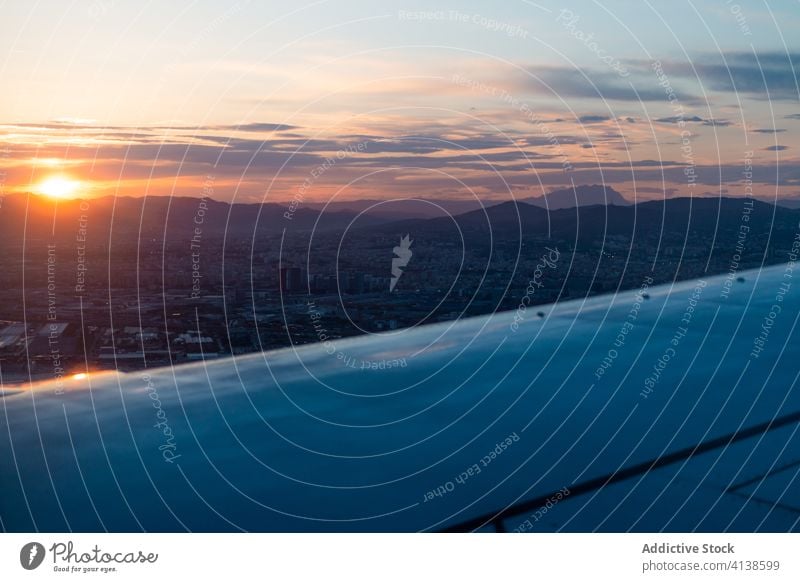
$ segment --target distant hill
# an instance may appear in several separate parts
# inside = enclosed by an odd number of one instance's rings
[[[193,236],[196,227],[200,227],[204,238],[251,238],[256,235],[281,233],[285,228],[289,231],[309,230],[315,227],[320,230],[338,230],[346,228],[356,216],[356,212],[337,211],[325,212],[320,219],[320,211],[300,206],[290,213],[292,219],[287,219],[288,205],[271,203],[261,204],[231,204],[213,200],[188,197],[105,197],[83,201],[78,199],[57,201],[31,194],[5,196],[0,205],[0,241],[20,240],[24,232],[28,239],[61,239],[74,240],[80,217],[85,215],[90,242],[106,243],[112,233],[115,240],[145,239],[188,240]],[[389,219],[368,215],[359,218],[359,225],[381,224]]]
[[[132,241],[172,241],[180,244],[191,239],[197,226],[202,229],[202,237],[243,241],[284,232],[305,232],[315,228],[320,231],[337,232],[346,229],[378,229],[392,234],[421,233],[433,230],[448,231],[456,225],[463,230],[494,231],[506,239],[521,232],[525,235],[584,239],[613,235],[630,235],[641,229],[680,235],[688,230],[710,234],[722,230],[738,228],[741,223],[744,198],[678,198],[629,204],[613,189],[600,186],[583,186],[575,189],[555,191],[548,195],[551,203],[572,201],[572,206],[545,209],[539,197],[527,202],[505,202],[455,215],[430,218],[402,218],[394,221],[391,213],[360,213],[355,209],[321,210],[299,206],[287,220],[288,206],[277,204],[232,204],[210,200],[186,197],[105,197],[88,201],[88,206],[77,200],[56,201],[35,195],[8,195],[0,203],[0,241],[8,244],[32,239],[75,241],[81,215],[87,218],[88,245],[124,245]],[[778,228],[794,228],[800,218],[800,210],[757,201],[749,224],[752,232],[767,233]],[[609,203],[587,204],[600,196]]]
[[[485,202],[482,210],[478,200],[425,200],[388,202],[369,200],[334,202],[328,205],[313,203],[299,205],[287,220],[288,203],[234,204],[207,199],[203,208],[198,198],[158,196],[140,197],[104,197],[83,201],[78,199],[57,201],[33,194],[5,195],[0,206],[0,241],[22,240],[23,231],[28,239],[73,239],[79,218],[84,214],[88,219],[89,242],[106,243],[111,235],[117,240],[189,240],[197,226],[201,226],[203,237],[251,238],[262,235],[316,229],[321,231],[342,230],[352,223],[355,228],[375,226],[407,219],[429,219],[439,217],[460,216],[472,212],[483,213],[485,209],[497,208],[493,213],[502,213],[506,203]],[[626,204],[625,198],[611,188],[599,186],[580,186],[573,190],[559,190],[548,194],[546,199],[551,209],[574,207],[576,195],[580,206],[591,204]],[[535,206],[542,206],[546,198],[528,199]],[[195,224],[195,219],[202,219],[202,225]]]
[[[479,201],[474,199],[470,200],[456,200],[419,198],[389,202],[373,199],[342,201],[332,201],[328,203],[309,203],[304,206],[308,208],[319,210],[325,209],[325,212],[337,211],[351,213],[358,213],[363,212],[372,216],[394,220],[401,220],[419,218],[433,218],[448,215],[457,215],[481,208],[481,205],[490,206],[497,204],[497,201]]]
[[[469,212],[456,217],[456,223],[463,234],[471,231],[492,232],[495,238],[512,238],[520,235],[573,240],[577,242],[595,240],[610,236],[643,237],[658,236],[679,237],[700,235],[708,237],[708,244],[712,244],[715,233],[736,233],[741,225],[745,198],[675,198],[622,206],[612,205],[584,206],[549,210],[523,202],[507,202],[486,209]],[[756,200],[748,222],[752,238],[778,231],[793,233],[800,218],[800,210],[784,208]],[[393,235],[439,233],[455,228],[449,217],[424,220],[408,220],[382,225],[380,230]]]
[[[573,188],[569,188],[553,191],[543,196],[524,199],[523,202],[536,206],[553,210],[583,206],[600,205],[611,205],[624,206],[630,204],[621,194],[609,186],[599,185],[583,185]]]
[[[309,208],[329,211],[358,212],[366,211],[372,216],[402,220],[420,218],[434,218],[442,216],[446,213],[454,216],[473,211],[480,211],[482,207],[486,208],[506,202],[497,200],[481,201],[473,199],[464,200],[432,199],[421,198],[417,199],[389,202],[378,200],[333,201],[327,204],[315,203],[305,204]],[[630,204],[621,194],[609,186],[595,185],[583,185],[572,188],[556,190],[542,196],[519,199],[524,203],[552,210],[582,206],[611,204],[621,206]]]
[[[795,209],[800,208],[800,197],[787,197],[785,198],[779,198],[776,200],[761,198],[759,199],[762,201],[775,204],[782,207]]]

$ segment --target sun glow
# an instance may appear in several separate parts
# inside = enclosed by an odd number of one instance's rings
[[[76,192],[80,186],[80,182],[61,176],[54,176],[46,179],[37,185],[35,189],[37,193],[53,198],[68,198]]]

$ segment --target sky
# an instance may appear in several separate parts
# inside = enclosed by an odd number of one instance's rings
[[[119,0],[4,2],[0,22],[0,183],[3,195],[31,192],[57,197],[140,196],[206,196],[237,202],[319,202],[354,199],[427,198],[496,200],[521,199],[576,184],[605,183],[632,201],[684,196],[800,197],[800,82],[797,77],[800,2],[785,0],[634,1],[362,2],[341,0],[285,2],[245,0],[148,2]]]

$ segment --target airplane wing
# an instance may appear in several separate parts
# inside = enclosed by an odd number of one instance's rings
[[[800,414],[798,321],[800,296],[790,263],[756,271],[635,290],[369,336],[134,373],[101,373],[3,390],[0,400],[0,526],[6,531],[695,531],[790,531],[800,529]]]

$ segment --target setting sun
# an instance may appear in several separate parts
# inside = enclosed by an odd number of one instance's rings
[[[43,181],[35,188],[36,192],[52,198],[66,198],[75,193],[80,185],[79,182],[60,176],[54,176]]]

